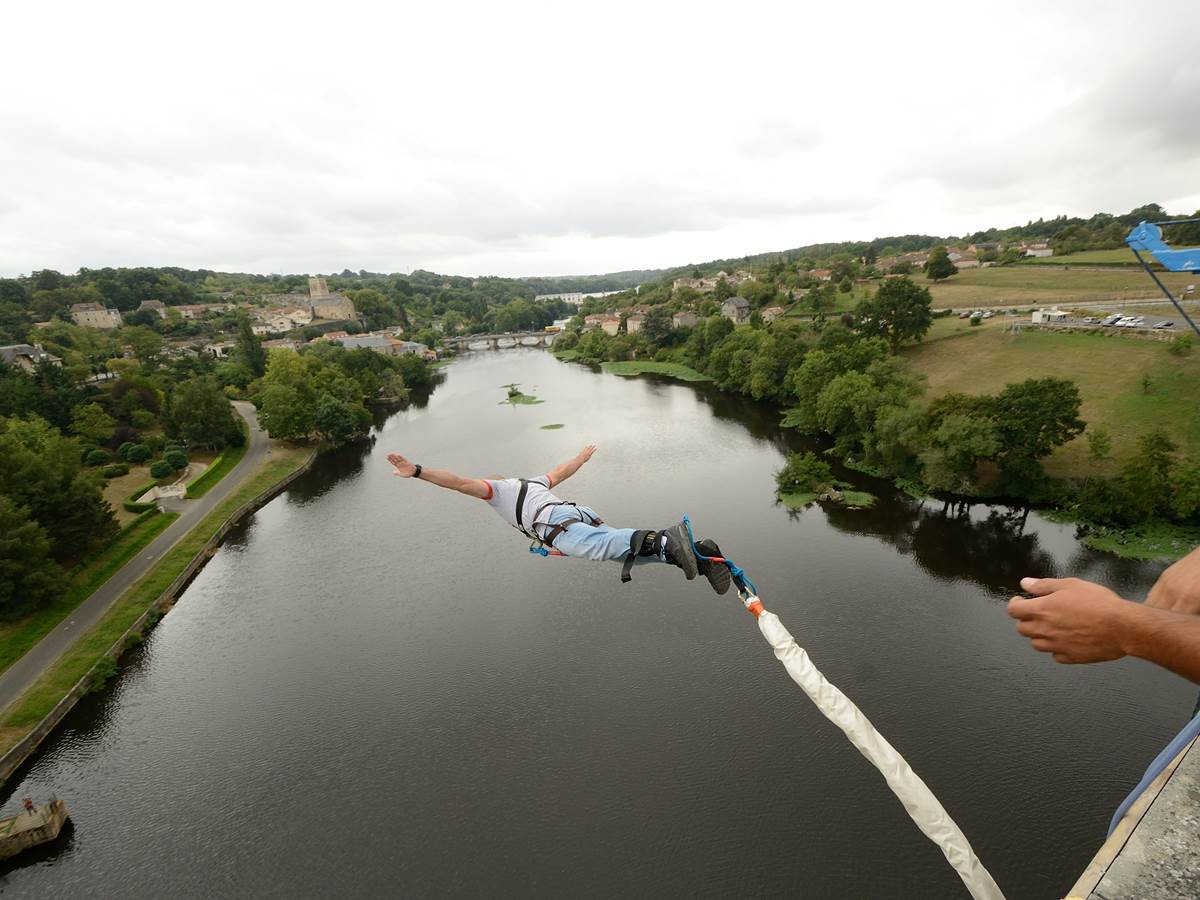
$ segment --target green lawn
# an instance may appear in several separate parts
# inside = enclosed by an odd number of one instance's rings
[[[24,694],[0,716],[0,752],[6,751],[31,730],[49,711],[97,662],[103,655],[186,567],[230,514],[240,506],[283,478],[303,464],[311,451],[304,448],[282,448],[276,450],[253,474],[165,555],[151,571],[123,594],[99,623],[87,632]]]
[[[1153,297],[1160,294],[1151,279],[1141,270],[1086,271],[1048,267],[1017,266],[965,269],[943,282],[931,283],[918,273],[912,280],[930,289],[934,308],[947,307],[959,308],[1046,304],[1058,302],[1111,302],[1129,299]],[[1164,273],[1160,276],[1169,288],[1177,293],[1196,280],[1196,276],[1184,273]]]
[[[1141,268],[1133,252],[1127,247],[1115,249],[1086,251],[1062,256],[1042,257],[1033,257],[1022,260],[1018,265],[1025,266],[1049,265],[1054,266],[1071,265],[1132,266]]]
[[[602,364],[602,369],[613,374],[624,376],[632,376],[644,374],[652,374],[661,375],[684,381],[694,382],[711,381],[710,377],[682,364],[646,360],[637,361],[606,362]]]
[[[0,671],[4,671],[56,626],[81,603],[164,530],[179,516],[175,513],[161,513],[154,510],[143,514],[122,530],[111,543],[83,561],[69,573],[70,580],[67,591],[53,603],[38,609],[22,619],[0,624]]]
[[[972,328],[959,318],[936,319],[924,343],[903,349],[902,356],[928,378],[930,398],[954,391],[972,394],[995,393],[1010,383],[1032,378],[1052,376],[1071,379],[1078,385],[1082,400],[1081,417],[1092,426],[1103,426],[1113,437],[1113,459],[1098,467],[1089,460],[1085,435],[1057,450],[1047,461],[1046,469],[1057,476],[1113,472],[1136,452],[1136,438],[1155,428],[1164,428],[1181,447],[1181,456],[1194,459],[1200,452],[1200,350],[1181,357],[1173,356],[1161,342],[1102,333],[1084,334],[1055,333],[1025,329],[1019,334],[1006,333],[1002,316]],[[1144,390],[1142,380],[1150,375],[1150,390]]]

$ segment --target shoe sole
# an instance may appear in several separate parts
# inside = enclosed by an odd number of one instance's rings
[[[723,563],[712,563],[697,556],[698,572],[706,577],[714,591],[719,595],[727,593],[732,584],[732,577],[728,566]],[[699,551],[707,555],[720,556],[721,552],[718,547],[710,542],[698,542],[696,546]]]

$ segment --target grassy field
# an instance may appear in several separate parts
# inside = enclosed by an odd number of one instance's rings
[[[681,364],[647,360],[639,361],[605,362],[601,366],[604,371],[623,376],[631,376],[643,374],[655,374],[692,382],[711,381],[710,377]]]
[[[1170,354],[1163,342],[1102,334],[1070,334],[1025,330],[1016,335],[1005,331],[1002,316],[972,328],[959,318],[936,319],[924,343],[904,349],[901,354],[928,379],[931,398],[953,391],[976,394],[997,392],[1008,383],[1045,376],[1069,378],[1078,385],[1083,402],[1081,416],[1091,426],[1103,426],[1113,437],[1113,458],[1100,467],[1090,462],[1085,435],[1060,448],[1046,463],[1047,471],[1057,475],[1113,472],[1135,453],[1137,437],[1155,428],[1164,428],[1181,447],[1181,456],[1195,458],[1200,452],[1200,415],[1195,398],[1200,397],[1200,350],[1179,358]],[[1142,389],[1144,375],[1150,376],[1149,390]]]
[[[6,751],[30,731],[121,636],[184,569],[232,512],[303,464],[310,451],[303,448],[280,447],[240,486],[161,559],[159,563],[120,598],[98,624],[82,636],[73,647],[0,717],[0,752]]]
[[[130,472],[123,476],[106,480],[102,491],[104,498],[113,508],[118,525],[123,528],[137,518],[138,514],[127,511],[123,507],[123,501],[139,486],[153,480],[149,474],[149,469],[147,465],[135,465],[130,467]]]
[[[122,530],[112,542],[91,557],[83,561],[69,573],[70,581],[67,591],[53,603],[43,607],[23,619],[0,624],[0,671],[4,671],[58,624],[63,619],[173,522],[179,516],[175,513],[160,513],[155,511],[132,517],[137,521]]]
[[[1060,302],[1108,302],[1161,296],[1150,278],[1140,270],[1089,271],[1046,267],[1019,266],[967,269],[945,281],[931,284],[921,275],[914,276],[914,281],[929,288],[933,298],[933,306],[957,308],[1045,304]],[[1163,273],[1160,277],[1170,290],[1179,293],[1188,285],[1200,281],[1197,276],[1184,273]]]
[[[1033,257],[1022,260],[1018,265],[1023,266],[1037,266],[1041,265],[1060,266],[1067,265],[1134,266],[1140,269],[1140,265],[1133,253],[1127,246],[1119,249],[1085,251],[1062,256],[1042,257]]]

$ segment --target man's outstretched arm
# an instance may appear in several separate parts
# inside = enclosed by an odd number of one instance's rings
[[[1145,659],[1200,684],[1200,617],[1157,608],[1123,599],[1108,589],[1080,579],[1028,579],[1022,579],[1022,588],[1035,596],[1031,598],[1014,597],[1008,604],[1008,613],[1018,620],[1017,632],[1030,639],[1034,649],[1053,654],[1055,660],[1062,663],[1087,663],[1118,659],[1127,655]]]
[[[588,444],[575,457],[551,470],[548,474],[551,488],[573,475],[585,462],[589,460],[597,448],[595,444]]]
[[[422,467],[418,476],[417,465],[397,453],[387,455],[387,461],[394,466],[394,475],[407,478],[417,477],[421,480],[480,499],[487,499],[491,494],[490,488],[485,481],[461,476],[447,470]]]

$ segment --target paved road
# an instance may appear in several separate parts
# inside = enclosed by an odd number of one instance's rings
[[[259,428],[254,405],[240,400],[233,405],[249,425],[249,446],[241,462],[199,500],[164,500],[162,505],[180,513],[180,517],[116,573],[20,659],[0,675],[0,709],[6,708],[73,644],[75,640],[101,619],[121,594],[142,576],[207,514],[235,490],[239,484],[268,454],[267,436]]]

